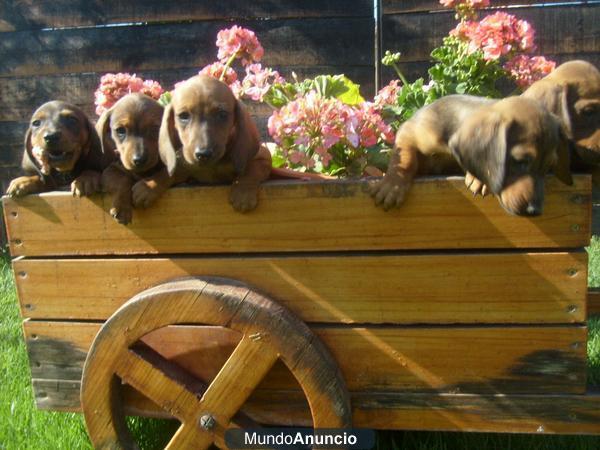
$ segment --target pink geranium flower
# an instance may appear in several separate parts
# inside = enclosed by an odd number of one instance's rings
[[[139,92],[157,100],[164,91],[158,82],[151,80],[144,80],[134,74],[122,73],[113,74],[109,73],[101,77],[100,84],[94,94],[95,98],[96,112],[99,116],[106,110],[113,106],[119,99],[128,94]]]
[[[264,50],[253,31],[235,25],[232,27],[218,32],[216,44],[218,48],[218,59],[224,62],[232,58],[240,58],[244,66],[261,60],[264,53]]]
[[[382,108],[387,105],[396,105],[398,96],[400,92],[401,88],[401,81],[396,79],[391,81],[388,85],[379,90],[379,92],[375,95],[374,99],[374,103],[378,108]]]
[[[516,82],[518,86],[524,89],[553,71],[556,65],[554,61],[549,60],[542,56],[536,56],[532,57],[525,55],[519,55],[508,61],[504,66],[504,69],[511,75]]]
[[[268,92],[272,85],[276,83],[285,83],[285,79],[277,71],[270,68],[262,68],[261,64],[251,64],[246,67],[246,75],[239,86],[235,88],[238,92],[238,97],[245,96],[251,98],[252,100],[262,102],[264,97]]]
[[[535,49],[534,42],[535,33],[533,27],[526,21],[518,19],[513,15],[502,12],[497,12],[486,17],[479,22],[471,21],[462,21],[455,29],[451,31],[451,35],[456,36],[468,42],[468,48],[471,53],[481,49],[486,60],[497,60],[501,57],[519,52],[530,52]]]
[[[476,9],[488,7],[490,4],[490,0],[440,0],[440,4],[446,7],[453,8],[464,6],[472,9]]]
[[[224,63],[219,61],[208,65],[203,68],[199,71],[199,74],[206,75],[217,79],[221,79],[221,76],[223,82],[230,86],[237,81],[237,73],[230,67],[226,67]],[[223,77],[223,72],[225,74]]]

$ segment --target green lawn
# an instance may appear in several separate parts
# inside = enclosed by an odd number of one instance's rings
[[[9,263],[6,258],[0,258],[0,372],[2,382],[0,386],[0,450],[20,450],[24,449],[41,450],[71,450],[91,448],[81,416],[77,414],[37,411],[34,406],[27,356],[23,340],[15,290]],[[379,432],[377,449],[428,450],[472,449],[479,450],[507,450],[511,449],[536,450],[579,450],[600,448],[600,437],[517,435],[418,432]],[[129,422],[143,449],[162,448],[168,438],[167,430],[173,430],[173,422],[137,419]],[[590,337],[588,347],[590,369],[589,379],[600,386],[600,320],[590,321]],[[594,238],[589,249],[590,257],[589,281],[591,286],[600,286],[600,240]]]

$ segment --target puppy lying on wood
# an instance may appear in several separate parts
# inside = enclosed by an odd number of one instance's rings
[[[460,173],[461,168],[468,173],[467,180],[474,182],[470,187],[474,193],[483,192],[484,186],[497,196],[503,208],[511,214],[524,215],[539,215],[542,211],[544,192],[544,176],[552,169],[561,181],[571,185],[567,139],[557,118],[543,108],[536,101],[520,97],[511,97],[498,101],[463,95],[452,95],[438,100],[420,110],[408,121],[403,124],[397,132],[394,151],[391,155],[387,172],[382,180],[373,186],[371,192],[376,204],[386,209],[399,206],[404,200],[416,174],[447,174]]]
[[[528,88],[522,96],[539,100],[544,107],[558,116],[562,122],[572,146],[572,168],[578,170],[600,166],[600,71],[590,63],[583,61],[577,60],[562,64],[551,73]]]
[[[271,170],[271,156],[266,147],[260,145],[258,130],[242,104],[235,97],[227,85],[211,77],[199,75],[191,78],[180,85],[174,90],[171,103],[166,107],[160,131],[159,147],[161,159],[165,163],[171,184],[185,181],[189,179],[207,183],[233,182],[230,197],[230,202],[235,210],[242,212],[250,211],[257,206],[258,188],[260,183],[268,178]]]
[[[147,194],[152,191],[152,186],[148,187],[146,183],[153,183],[147,179],[165,168],[159,157],[158,143],[159,133],[164,108],[156,101],[142,94],[134,93],[125,96],[119,100],[108,110],[103,113],[96,126],[104,152],[118,155],[118,159],[105,169],[102,175],[102,184],[105,191],[112,194],[112,207],[109,213],[119,222],[125,224],[131,222],[133,206],[143,205],[148,206]]]
[[[88,196],[100,190],[101,171],[113,160],[113,155],[103,153],[97,133],[84,112],[76,106],[62,101],[51,101],[40,106],[33,114],[25,138],[22,168],[26,174],[11,181],[7,191],[8,196],[20,196],[53,190],[70,185],[71,191],[75,196]]]

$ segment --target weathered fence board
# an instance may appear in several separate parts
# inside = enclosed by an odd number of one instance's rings
[[[182,0],[177,2],[156,0],[148,1],[135,0],[124,2],[120,0],[98,0],[74,2],[69,0],[22,0],[17,2],[4,0],[0,2],[0,31],[10,31],[117,24],[136,22],[148,23],[181,22],[222,19],[231,20],[239,20],[262,17],[271,19],[317,17],[372,17],[373,0],[304,0],[300,3],[296,0],[257,0],[250,2],[243,0],[229,0],[225,2],[201,2],[193,0]]]

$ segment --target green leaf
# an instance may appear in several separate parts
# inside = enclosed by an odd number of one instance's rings
[[[365,99],[361,96],[360,91],[360,85],[353,82],[348,78],[342,74],[342,77],[344,84],[347,89],[345,92],[337,96],[339,100],[348,105],[356,105],[365,101]]]

